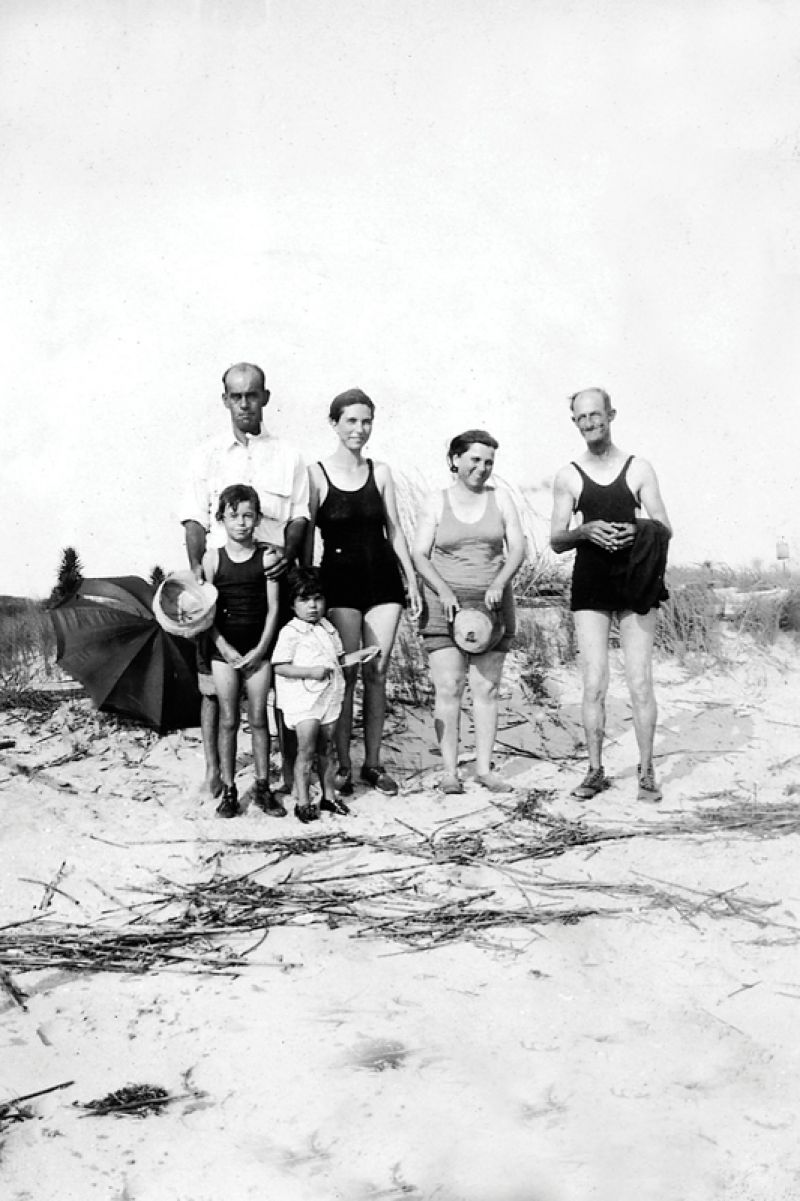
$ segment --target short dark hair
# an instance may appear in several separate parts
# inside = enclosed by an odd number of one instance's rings
[[[324,592],[322,586],[320,569],[313,567],[296,567],[289,572],[287,580],[291,603],[299,599],[309,599],[315,597],[324,597]]]
[[[258,493],[253,487],[243,484],[234,484],[225,488],[219,495],[216,518],[220,522],[223,518],[225,509],[229,507],[235,511],[240,504],[249,502],[254,506],[256,517],[261,518],[261,508]]]
[[[360,388],[352,388],[337,395],[331,403],[329,410],[329,418],[333,423],[337,422],[345,408],[359,404],[366,405],[370,410],[373,417],[375,412],[374,402]]]
[[[470,429],[456,436],[451,441],[447,453],[447,458],[451,471],[454,470],[453,458],[464,453],[472,444],[478,443],[489,447],[495,450],[499,449],[499,443],[487,431],[479,429]]]
[[[609,412],[611,408],[611,400],[609,394],[603,389],[599,387],[587,387],[579,390],[569,397],[570,408],[574,411],[574,403],[578,397],[586,393],[592,392],[597,394],[603,399],[605,411]]]
[[[255,372],[260,379],[260,391],[266,391],[266,385],[264,371],[257,365],[245,362],[241,362],[233,364],[227,368],[222,377],[223,387],[227,391],[227,377],[230,372],[236,370],[247,370]]]

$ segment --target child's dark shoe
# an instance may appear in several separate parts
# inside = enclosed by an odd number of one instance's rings
[[[255,792],[253,804],[269,816],[279,818],[284,817],[288,814],[286,808],[270,789],[268,781],[264,779],[257,779],[255,785]]]
[[[233,818],[239,816],[242,811],[239,803],[237,790],[235,785],[223,786],[222,794],[222,798],[216,810],[216,816],[223,818]]]
[[[346,804],[335,795],[333,798],[324,797],[321,799],[320,806],[321,811],[343,816],[350,815],[350,810]]]
[[[320,816],[319,808],[312,804],[305,805],[295,805],[294,814],[300,822],[306,824],[318,820]]]

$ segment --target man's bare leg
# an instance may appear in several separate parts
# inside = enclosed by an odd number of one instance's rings
[[[653,767],[653,748],[657,717],[657,705],[654,693],[652,671],[653,649],[658,610],[652,609],[645,616],[627,610],[620,615],[620,637],[624,656],[626,678],[631,699],[634,727],[639,753],[639,766],[643,773],[651,771]]]
[[[201,701],[201,730],[203,742],[205,765],[204,791],[212,798],[218,797],[222,791],[218,743],[219,719],[219,708],[216,696],[203,694]]]
[[[612,616],[610,612],[591,610],[580,610],[574,613],[575,627],[579,651],[583,685],[582,717],[588,751],[590,771],[601,768],[606,711],[605,700],[609,682],[608,647]]]

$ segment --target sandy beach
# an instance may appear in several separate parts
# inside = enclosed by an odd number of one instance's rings
[[[402,704],[392,710],[387,762],[405,781],[399,799],[357,789],[350,818],[327,818],[311,829],[249,809],[239,820],[222,822],[196,797],[203,766],[199,731],[157,736],[95,714],[85,699],[67,699],[50,711],[2,714],[0,735],[15,744],[0,753],[4,869],[0,878],[0,1185],[7,1201],[262,1201],[358,1201],[383,1198],[461,1201],[795,1201],[800,1194],[800,1058],[795,1030],[800,1013],[800,887],[798,883],[800,675],[794,642],[781,639],[768,650],[729,638],[723,662],[661,660],[656,666],[660,716],[656,761],[666,796],[659,807],[636,802],[635,744],[621,665],[616,659],[610,693],[607,764],[614,786],[586,805],[569,798],[569,789],[581,773],[578,671],[558,668],[540,697],[527,696],[510,660],[497,764],[516,791],[497,799],[469,780],[463,797],[438,794],[431,714]],[[98,1113],[86,1107],[129,1084],[165,1089],[164,1101],[145,1113]],[[249,785],[248,738],[243,739],[241,785]],[[156,954],[158,929],[175,936]],[[67,957],[90,957],[70,970]]]

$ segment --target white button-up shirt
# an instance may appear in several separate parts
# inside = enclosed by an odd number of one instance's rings
[[[243,444],[230,432],[226,437],[213,439],[202,445],[193,457],[180,508],[180,521],[193,520],[202,525],[209,534],[208,545],[222,547],[226,540],[224,528],[215,518],[219,496],[224,488],[234,484],[248,484],[258,492],[263,516],[256,530],[256,539],[283,548],[285,527],[293,518],[309,518],[309,482],[304,462],[293,446],[263,430],[257,435],[246,435]]]

